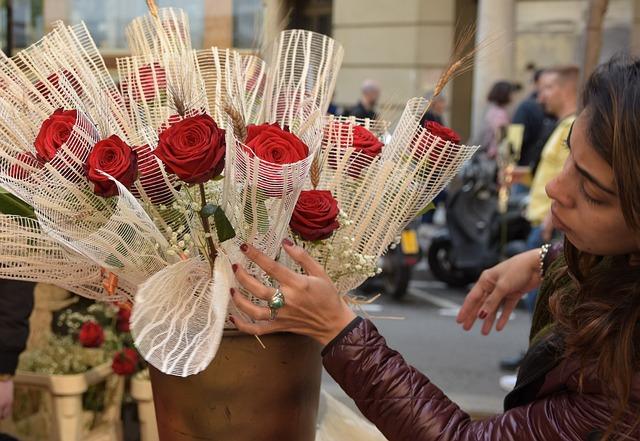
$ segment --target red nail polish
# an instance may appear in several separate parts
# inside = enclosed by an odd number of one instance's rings
[[[229,316],[229,321],[234,324],[235,324],[235,320],[234,320],[233,316]]]
[[[286,246],[292,246],[294,245],[292,241],[287,238],[283,239],[282,243]]]
[[[238,266],[237,264],[232,264],[232,270],[234,273],[237,272]]]
[[[487,316],[488,315],[486,311],[480,311],[479,315],[477,316],[481,319],[485,319]]]
[[[240,249],[242,252],[246,252],[248,249],[248,248],[247,244],[244,243],[240,245]]]
[[[233,297],[235,293],[235,289],[234,288],[230,288],[230,295]]]

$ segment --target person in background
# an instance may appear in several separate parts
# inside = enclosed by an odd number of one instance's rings
[[[546,69],[539,78],[539,93],[538,100],[546,112],[558,118],[559,122],[543,148],[540,161],[531,185],[529,204],[527,210],[527,218],[533,228],[527,240],[527,249],[539,248],[543,244],[551,241],[554,233],[551,212],[551,201],[545,190],[546,185],[560,174],[564,164],[569,154],[566,144],[570,129],[576,117],[578,94],[579,69],[575,66],[563,66]],[[519,166],[514,171],[514,182],[520,183],[529,181],[531,174],[531,166]],[[523,360],[523,354],[513,358],[501,360],[500,367],[505,370],[516,370]],[[533,290],[527,294],[526,301],[528,309],[532,314],[537,298],[537,290]],[[515,384],[515,376],[506,376],[499,380],[504,389],[508,389],[510,384]]]
[[[21,281],[0,279],[0,420],[11,417],[14,392],[13,379],[21,352],[25,349],[29,333],[29,320],[34,304],[34,283]],[[0,433],[0,440],[13,439]]]
[[[432,121],[436,122],[441,125],[446,125],[444,122],[444,114],[447,108],[447,101],[445,96],[441,94],[434,96],[434,91],[428,91],[424,96],[425,99],[431,102],[428,110],[423,116],[419,124],[424,127],[427,121]]]
[[[498,81],[491,88],[487,97],[488,105],[483,118],[483,125],[481,131],[471,144],[480,145],[482,150],[491,158],[495,157],[497,153],[500,140],[510,122],[510,119],[507,107],[511,103],[514,87],[512,83],[505,81]]]
[[[361,90],[361,99],[355,106],[345,111],[344,116],[353,116],[357,118],[362,118],[377,119],[377,114],[375,109],[381,93],[380,86],[375,80],[367,79],[362,83]]]
[[[522,124],[524,128],[520,157],[517,165],[531,167],[534,174],[540,158],[541,150],[557,124],[557,117],[546,112],[539,101],[540,79],[544,71],[539,69],[534,72],[532,80],[533,84],[533,92],[519,104],[514,114],[512,121],[513,124]]]

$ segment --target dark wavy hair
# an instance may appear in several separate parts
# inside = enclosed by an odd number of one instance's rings
[[[574,282],[572,288],[558,291],[551,297],[550,304],[556,328],[564,340],[565,356],[577,358],[583,367],[581,375],[592,368],[610,394],[613,417],[605,434],[605,440],[613,437],[625,439],[640,426],[638,404],[629,402],[633,380],[640,369],[640,264],[631,256],[598,256],[579,251],[569,241],[565,241],[565,255],[567,266],[560,271],[570,276]],[[582,95],[582,108],[587,121],[587,137],[594,149],[613,169],[622,211],[626,224],[640,236],[640,113],[640,60],[623,57],[616,57],[596,70],[586,82]],[[630,427],[622,421],[636,421]]]

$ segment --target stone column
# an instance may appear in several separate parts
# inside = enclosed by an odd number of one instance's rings
[[[631,39],[630,46],[631,54],[635,56],[640,56],[640,0],[632,0],[633,4],[633,17],[631,33]]]
[[[512,79],[514,68],[515,22],[515,0],[479,0],[478,5],[477,31],[476,42],[481,43],[488,40],[492,43],[476,57],[476,63],[474,69],[474,77],[472,109],[472,134],[477,134],[481,128],[483,115],[486,107],[486,98],[489,90],[495,81],[506,79]]]

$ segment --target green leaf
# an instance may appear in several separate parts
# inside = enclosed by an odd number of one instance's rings
[[[435,204],[432,202],[430,202],[425,208],[418,213],[416,217],[419,217],[423,215],[432,210],[435,210],[436,208]]]
[[[214,218],[214,223],[219,242],[221,243],[233,238],[236,236],[235,230],[231,224],[224,211],[220,206],[216,206],[216,208],[213,216]]]
[[[32,207],[22,200],[8,192],[4,189],[0,187],[0,213],[8,215],[16,215],[36,219],[34,211]]]

